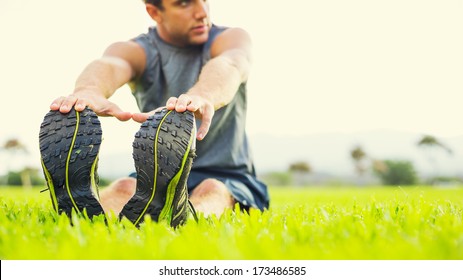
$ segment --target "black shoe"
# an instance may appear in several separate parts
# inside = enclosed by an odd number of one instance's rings
[[[40,128],[39,141],[43,171],[48,187],[54,209],[59,213],[64,213],[70,217],[73,209],[78,213],[85,211],[89,218],[104,213],[98,199],[97,183],[98,185],[97,166],[99,149],[102,138],[102,131],[97,115],[90,109],[86,108],[83,112],[76,112],[73,108],[68,114],[63,114],[58,111],[51,111],[45,116]]]
[[[133,156],[137,173],[137,184],[136,193],[121,211],[121,217],[125,216],[136,225],[142,222],[145,215],[150,215],[151,219],[156,222],[165,221],[174,228],[185,223],[190,212],[195,213],[188,201],[187,179],[193,162],[195,145],[195,122],[193,114],[187,111],[182,113],[165,109],[149,117],[141,126],[140,130],[136,133],[133,145]]]

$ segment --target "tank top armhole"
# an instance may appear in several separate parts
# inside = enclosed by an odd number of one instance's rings
[[[206,61],[210,59],[211,57],[210,53],[210,49],[216,37],[228,28],[226,27],[217,26],[213,24],[210,31],[208,41],[205,43],[204,48],[204,61]]]
[[[139,78],[138,82],[134,81],[133,83],[136,84],[141,81],[143,83],[148,82],[150,75],[150,71],[159,59],[158,55],[158,51],[153,41],[154,40],[153,35],[154,29],[150,28],[149,32],[138,36],[130,40],[140,45],[144,49],[146,57],[146,62],[145,69],[142,74]],[[143,87],[147,86],[143,84]],[[135,90],[135,87],[131,88]]]

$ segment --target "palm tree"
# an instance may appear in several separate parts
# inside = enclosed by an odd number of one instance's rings
[[[448,146],[444,144],[435,137],[430,135],[424,135],[422,139],[416,144],[420,147],[427,148],[434,148],[436,147],[442,149],[451,155],[454,152]]]
[[[365,159],[367,159],[367,155],[366,153],[360,145],[356,145],[350,152],[350,156],[354,162],[356,172],[359,176],[359,177],[363,176],[363,175],[367,169],[364,164]]]
[[[423,137],[417,142],[417,146],[427,151],[429,160],[435,171],[434,177],[438,177],[438,170],[437,161],[435,157],[433,156],[432,151],[435,150],[442,150],[446,152],[447,154],[452,155],[453,153],[452,149],[440,141],[435,137],[430,135],[423,135]]]

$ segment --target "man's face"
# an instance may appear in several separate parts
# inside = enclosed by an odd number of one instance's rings
[[[163,0],[162,3],[163,9],[158,9],[158,15],[155,19],[157,23],[159,33],[162,39],[173,45],[180,46],[198,45],[206,42],[208,38],[208,34],[211,24],[209,14],[209,3],[205,0]]]

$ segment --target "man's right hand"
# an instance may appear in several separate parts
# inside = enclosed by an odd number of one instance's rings
[[[87,106],[93,110],[98,116],[112,116],[116,118],[121,121],[126,121],[132,118],[132,113],[123,111],[115,104],[111,102],[104,97],[100,95],[93,92],[78,92],[65,97],[60,97],[54,100],[50,106],[50,110],[58,110],[62,113],[68,113],[74,105],[75,110],[80,112],[84,110]]]

